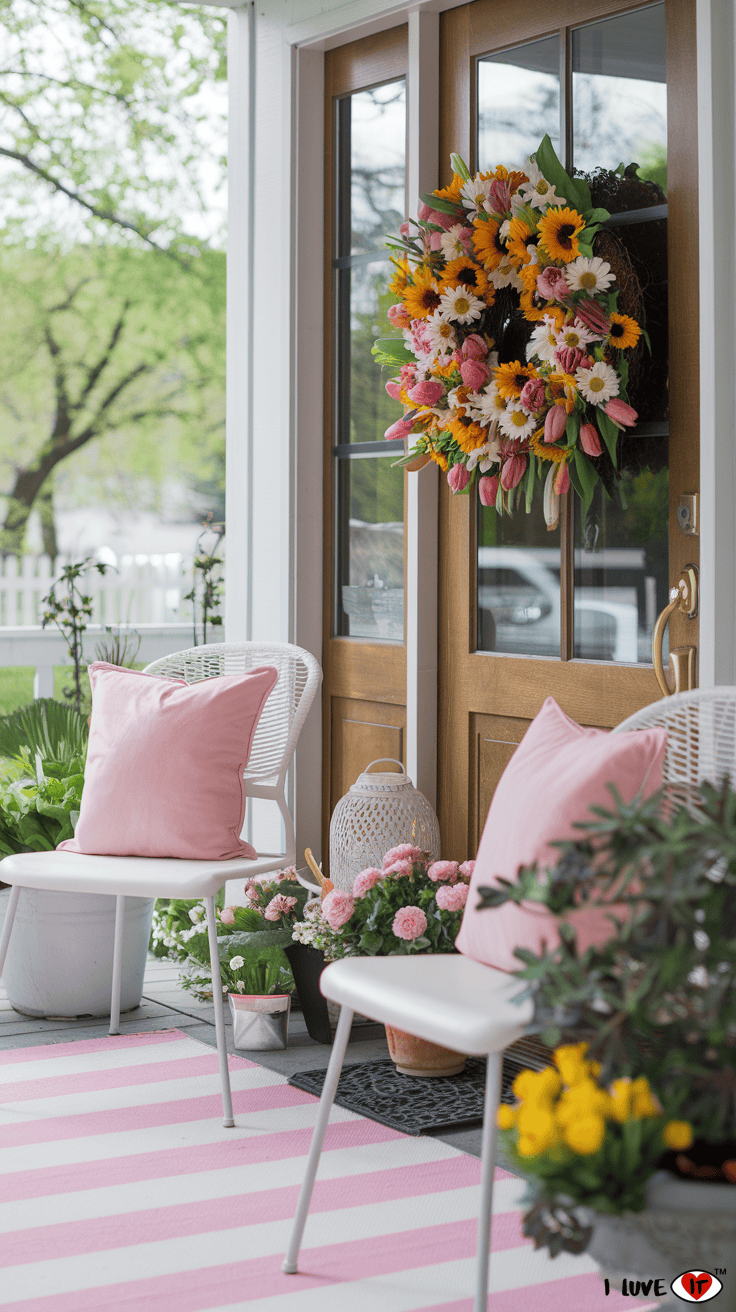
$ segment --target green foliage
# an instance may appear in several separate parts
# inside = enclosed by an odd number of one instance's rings
[[[33,761],[38,754],[44,763],[65,761],[75,757],[84,758],[87,746],[88,730],[85,718],[71,705],[60,703],[51,698],[35,700],[0,719],[0,757],[15,758],[27,751]]]
[[[183,598],[193,603],[193,632],[194,646],[198,645],[198,619],[201,624],[203,646],[208,642],[208,625],[212,627],[222,626],[223,620],[219,609],[223,595],[222,572],[223,558],[216,554],[218,546],[225,534],[225,524],[214,524],[211,512],[203,522],[203,530],[198,539],[193,564],[193,587]],[[214,537],[214,543],[210,542],[208,550],[203,543],[209,534]]]
[[[95,644],[95,659],[123,667],[134,668],[141,643],[140,634],[135,630],[125,633],[121,632],[119,626],[105,626],[105,637]]]
[[[92,596],[82,593],[80,585],[82,579],[95,570],[103,576],[110,567],[106,564],[88,557],[78,561],[71,561],[63,567],[58,581],[53,584],[51,590],[41,603],[46,609],[42,614],[42,628],[53,622],[65,638],[74,669],[74,687],[64,689],[64,696],[73,702],[77,713],[81,712],[83,696],[81,680],[83,661],[83,636],[92,613]]]
[[[512,902],[537,901],[562,918],[558,948],[537,954],[517,949],[534,1008],[533,1028],[553,1047],[564,1032],[590,1039],[590,1056],[601,1061],[603,1081],[619,1075],[645,1075],[672,1115],[685,1114],[697,1137],[716,1143],[736,1136],[736,918],[733,913],[736,884],[736,794],[727,781],[718,789],[705,782],[687,806],[664,790],[646,801],[624,802],[614,789],[612,809],[590,808],[593,817],[580,841],[559,844],[562,859],[553,871],[523,868],[516,884],[500,879],[497,887],[482,888],[480,906],[490,908]],[[605,944],[580,951],[574,929],[564,918],[568,912],[607,903],[615,931]]]
[[[44,761],[38,753],[35,760],[34,777],[0,781],[0,851],[53,851],[60,842],[72,837],[78,820],[84,779],[84,757],[72,757],[62,762]]]

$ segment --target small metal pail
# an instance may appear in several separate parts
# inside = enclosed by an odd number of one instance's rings
[[[290,995],[238,995],[230,993],[229,1000],[233,1026],[233,1041],[235,1048],[250,1050],[284,1049],[287,1045],[288,1028],[291,1000]]]

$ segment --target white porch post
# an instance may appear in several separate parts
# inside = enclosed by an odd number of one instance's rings
[[[736,266],[732,217],[736,203],[736,158],[735,37],[734,0],[697,0],[698,147],[700,267],[701,525],[700,685],[704,687],[736,683],[736,443],[733,436],[736,425]]]
[[[406,673],[407,723],[407,773],[434,807],[436,801],[437,727],[437,606],[438,506],[438,470],[434,464],[407,478]],[[433,191],[438,184],[439,87],[439,13],[413,11],[408,14],[407,141],[407,182],[410,210],[415,218],[418,194]]]

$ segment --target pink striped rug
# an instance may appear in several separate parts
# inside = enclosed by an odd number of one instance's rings
[[[286,1277],[280,1269],[318,1102],[269,1070],[240,1058],[230,1058],[237,1129],[221,1126],[216,1052],[176,1030],[22,1049],[0,1053],[0,1307],[6,1312],[233,1312],[246,1307],[252,1312],[468,1312],[472,1304],[479,1162],[432,1138],[405,1136],[335,1107],[305,1236],[300,1275]],[[628,1305],[618,1296],[605,1297],[602,1283],[587,1257],[549,1259],[522,1240],[518,1202],[524,1187],[518,1179],[500,1170],[495,1195],[491,1312],[613,1312]]]

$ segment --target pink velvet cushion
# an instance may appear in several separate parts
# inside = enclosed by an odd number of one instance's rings
[[[661,785],[661,772],[667,733],[659,728],[612,735],[602,730],[583,728],[567,717],[552,697],[548,698],[528,729],[498,782],[481,838],[464,916],[456,943],[458,950],[477,960],[506,971],[521,970],[522,964],[513,952],[519,946],[539,954],[544,939],[551,950],[559,943],[555,917],[544,908],[528,902],[520,906],[512,903],[490,910],[477,911],[478,887],[494,885],[497,876],[515,881],[520,867],[537,861],[541,870],[556,865],[560,853],[550,843],[583,836],[574,823],[586,821],[590,805],[611,806],[612,798],[607,786],[613,783],[628,803],[640,790],[646,798]],[[580,949],[604,942],[615,930],[606,910],[586,909],[565,917],[576,928]]]
[[[257,856],[253,848],[240,838],[245,808],[243,774],[262,709],[278,677],[276,668],[264,665],[245,674],[211,678],[190,684],[97,662],[89,667],[93,705],[80,818],[73,838],[60,844],[60,849],[88,854],[212,860]]]

